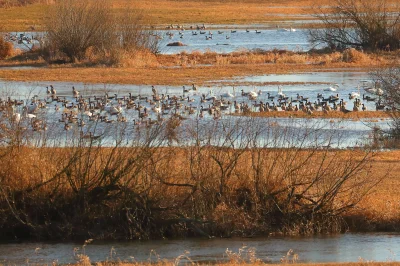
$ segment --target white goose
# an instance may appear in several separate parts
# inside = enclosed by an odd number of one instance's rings
[[[324,91],[327,91],[336,92],[339,87],[339,85],[337,84],[335,84],[329,87],[324,89]]]

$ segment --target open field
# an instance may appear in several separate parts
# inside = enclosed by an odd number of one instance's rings
[[[119,0],[112,0],[113,6],[116,12],[121,12],[127,5],[142,11],[154,25],[185,24],[189,25],[202,24],[208,25],[213,24],[252,24],[259,23],[276,25],[277,21],[288,21],[289,25],[292,20],[307,20],[312,19],[313,7],[315,7],[315,1],[311,0],[302,0],[298,1],[290,0],[280,0],[268,1],[268,4],[261,0],[244,0],[238,1],[234,0],[226,1],[205,0],[199,1],[190,1],[158,0],[154,1],[138,0],[133,1]],[[18,7],[2,8],[0,15],[0,31],[31,31],[31,25],[37,31],[43,30],[44,19],[48,10],[49,6],[45,4],[34,4],[29,6]],[[318,5],[327,6],[332,2],[327,0],[318,1]],[[396,4],[398,1],[392,0]]]

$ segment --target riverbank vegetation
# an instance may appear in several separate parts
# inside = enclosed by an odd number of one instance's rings
[[[179,126],[179,119],[173,117],[161,125],[143,126],[131,131],[123,125],[113,125],[114,130],[107,135],[96,136],[78,132],[62,133],[34,133],[15,123],[2,122],[2,139],[5,146],[1,147],[0,194],[0,234],[3,239],[147,239],[192,236],[219,237],[267,235],[272,233],[296,235],[303,234],[342,232],[348,230],[369,230],[374,226],[384,226],[389,230],[397,230],[398,214],[386,220],[382,213],[374,213],[362,200],[369,195],[374,198],[373,193],[386,193],[385,200],[396,199],[397,195],[380,190],[386,187],[384,182],[397,182],[393,175],[399,170],[398,151],[376,153],[368,149],[342,150],[331,148],[333,138],[341,138],[340,130],[327,134],[320,130],[321,122],[309,121],[302,126],[303,130],[280,126],[275,123],[262,123],[254,119],[223,120],[207,124],[196,121]],[[380,211],[387,210],[384,203]]]

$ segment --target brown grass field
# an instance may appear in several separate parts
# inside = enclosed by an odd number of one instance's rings
[[[274,27],[278,21],[288,22],[289,23],[294,20],[305,20],[312,19],[313,7],[317,5],[326,6],[332,3],[327,0],[318,1],[308,0],[280,0],[268,1],[268,5],[264,0],[230,0],[226,1],[218,0],[204,0],[200,1],[188,0],[157,0],[153,1],[141,0],[128,1],[124,0],[111,0],[114,9],[118,12],[128,6],[135,8],[144,12],[153,25],[186,24],[204,24],[208,25],[213,24],[240,24],[271,23]],[[43,30],[43,24],[48,8],[48,4],[39,3],[31,5],[19,7],[2,8],[0,14],[0,31],[30,31],[32,26],[38,31]],[[54,2],[52,1],[37,1],[40,2]],[[391,1],[397,4],[396,0]]]
[[[375,55],[364,54],[356,51],[350,52],[350,56],[343,56],[348,52],[328,54],[300,54],[289,52],[281,52],[275,51],[262,53],[242,51],[225,55],[221,55],[211,52],[204,52],[183,53],[176,55],[155,55],[145,52],[138,53],[132,57],[128,57],[121,62],[121,67],[91,66],[90,61],[72,65],[61,65],[30,69],[9,69],[1,67],[21,65],[46,66],[43,60],[38,59],[36,54],[27,56],[36,59],[25,61],[19,56],[14,59],[5,60],[0,65],[0,78],[7,80],[18,81],[72,81],[90,83],[134,84],[153,85],[175,85],[195,83],[199,85],[211,84],[216,80],[223,80],[217,83],[229,85],[233,82],[224,82],[223,79],[228,79],[240,76],[292,73],[328,71],[343,71],[343,69],[362,68],[362,71],[370,71],[377,68],[393,65],[397,57],[397,52]]]

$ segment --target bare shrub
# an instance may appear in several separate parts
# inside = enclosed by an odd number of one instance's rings
[[[67,0],[65,1],[58,1],[53,7],[50,13],[50,17],[47,23],[47,30],[50,42],[56,49],[63,53],[73,62],[83,59],[86,51],[89,47],[93,47],[100,51],[107,49],[111,49],[115,42],[115,30],[112,21],[111,9],[105,0],[98,1],[84,0],[85,1]]]
[[[0,232],[13,239],[15,235],[41,239],[86,238],[90,237],[140,239],[181,236],[246,236],[277,231],[293,234],[307,234],[342,231],[345,226],[341,222],[342,214],[354,207],[380,179],[379,175],[372,176],[368,164],[373,156],[370,150],[346,151],[332,148],[334,128],[328,133],[320,129],[324,127],[316,123],[306,122],[300,127],[281,126],[274,121],[251,118],[236,118],[206,121],[199,118],[184,122],[177,113],[168,120],[131,129],[129,124],[115,123],[97,139],[87,138],[79,130],[56,135],[53,140],[47,139],[50,132],[33,132],[24,125],[32,122],[23,115],[19,123],[13,122],[12,109],[5,105],[1,111],[0,131],[2,143],[0,150],[0,210]]]
[[[5,41],[3,37],[3,36],[0,35],[0,59],[4,59],[10,56],[12,56],[13,52],[13,47],[12,43],[8,42]]]
[[[330,8],[322,7],[317,7],[315,11],[316,16],[323,24],[323,29],[313,29],[309,31],[309,39],[314,44],[324,44],[333,49],[359,48],[365,50],[395,50],[399,48],[400,34],[400,22],[399,24],[400,13],[396,11],[399,6],[392,6],[393,3],[385,0],[374,1],[370,0],[366,1],[362,0],[335,0],[332,4]]]
[[[386,130],[376,129],[377,133],[378,133],[384,137],[383,139],[385,143],[384,147],[390,148],[394,148],[400,146],[400,68],[396,66],[388,69],[382,70],[377,71],[371,74],[375,82],[383,91],[382,99],[379,100],[380,104],[386,105],[386,109],[390,114],[392,119],[391,126],[389,131]]]
[[[69,0],[65,1],[58,1],[51,9],[50,16],[47,21],[48,41],[47,45],[55,57],[59,53],[66,56],[71,62],[81,61],[87,58],[89,49],[91,58],[98,58],[101,63],[118,64],[124,58],[126,58],[126,53],[135,53],[141,50],[147,50],[153,53],[159,53],[158,49],[159,35],[149,28],[146,28],[142,13],[136,11],[131,9],[126,9],[124,12],[114,15],[110,2],[105,0],[96,1],[92,0]]]

